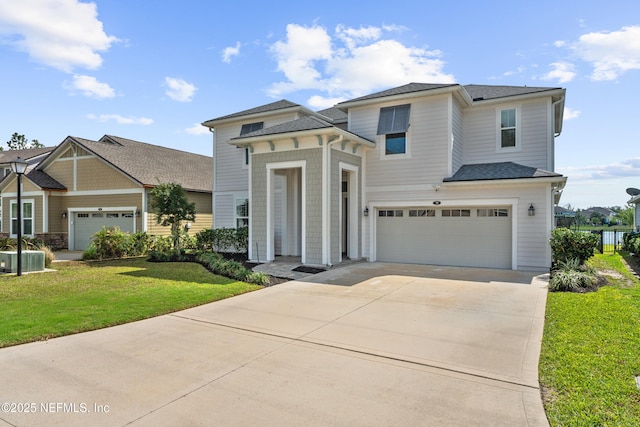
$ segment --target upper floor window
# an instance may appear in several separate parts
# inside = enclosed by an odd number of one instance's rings
[[[242,125],[240,136],[259,130],[263,129],[264,122],[256,122],[254,123],[250,123]],[[243,166],[249,165],[249,149],[244,147],[243,152]]]
[[[497,145],[498,150],[505,149],[514,149],[519,148],[520,144],[519,139],[519,132],[518,125],[519,121],[517,108],[510,108],[508,109],[502,109],[498,111],[499,131]]]
[[[377,135],[385,135],[384,148],[384,155],[390,155],[407,154],[407,133],[409,125],[410,108],[410,104],[400,105],[401,106],[385,107],[380,109],[380,113],[377,132]]]

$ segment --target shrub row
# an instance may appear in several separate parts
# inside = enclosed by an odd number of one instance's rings
[[[151,236],[144,232],[131,233],[122,231],[117,227],[103,227],[100,231],[96,232],[92,237],[90,245],[83,254],[83,259],[88,260],[96,260],[140,256],[145,255],[151,251],[165,252],[170,250],[172,245],[172,238],[169,236]]]
[[[244,267],[242,263],[231,260],[227,260],[220,254],[212,252],[208,252],[206,253],[202,253],[196,256],[196,260],[214,273],[237,280],[258,285],[265,286],[269,284],[269,277],[263,273],[259,272],[254,272]]]
[[[197,249],[203,251],[228,252],[248,253],[248,227],[236,228],[238,229],[230,228],[208,229],[198,232],[195,236]]]

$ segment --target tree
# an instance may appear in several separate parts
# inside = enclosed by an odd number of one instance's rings
[[[615,214],[615,219],[616,219],[622,224],[626,225],[633,226],[634,216],[634,207],[628,204],[624,209],[622,209]]]
[[[33,148],[43,148],[44,146],[43,144],[39,143],[39,141],[35,139],[29,143],[28,139],[24,135],[14,132],[10,140],[6,142],[7,147],[11,150],[17,150]],[[2,147],[0,147],[0,151],[4,151]]]
[[[173,183],[166,183],[155,186],[150,193],[152,197],[151,202],[151,209],[156,215],[157,224],[164,226],[170,226],[174,244],[174,249],[180,250],[180,234],[182,221],[194,221],[196,212],[194,203],[190,203],[183,188],[179,184]]]

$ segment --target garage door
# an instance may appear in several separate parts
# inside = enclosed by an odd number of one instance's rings
[[[109,227],[118,226],[122,231],[129,232],[133,232],[135,219],[133,213],[129,212],[103,211],[105,212],[79,212],[74,214],[74,250],[85,250],[88,246],[91,240],[92,235],[98,231],[103,227]]]
[[[511,269],[512,265],[511,254],[511,211],[509,207],[497,207],[475,208],[444,208],[420,207],[385,209],[378,209],[376,215],[376,248],[377,260],[382,261],[442,265],[499,268]]]

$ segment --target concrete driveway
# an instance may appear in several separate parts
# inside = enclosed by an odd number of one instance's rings
[[[225,425],[234,426],[321,426],[480,425],[529,426],[548,425],[542,407],[537,376],[538,358],[542,336],[547,283],[530,273],[508,271],[375,263],[359,263],[211,304],[131,324],[0,350],[0,404],[0,426],[64,425],[147,426]]]

